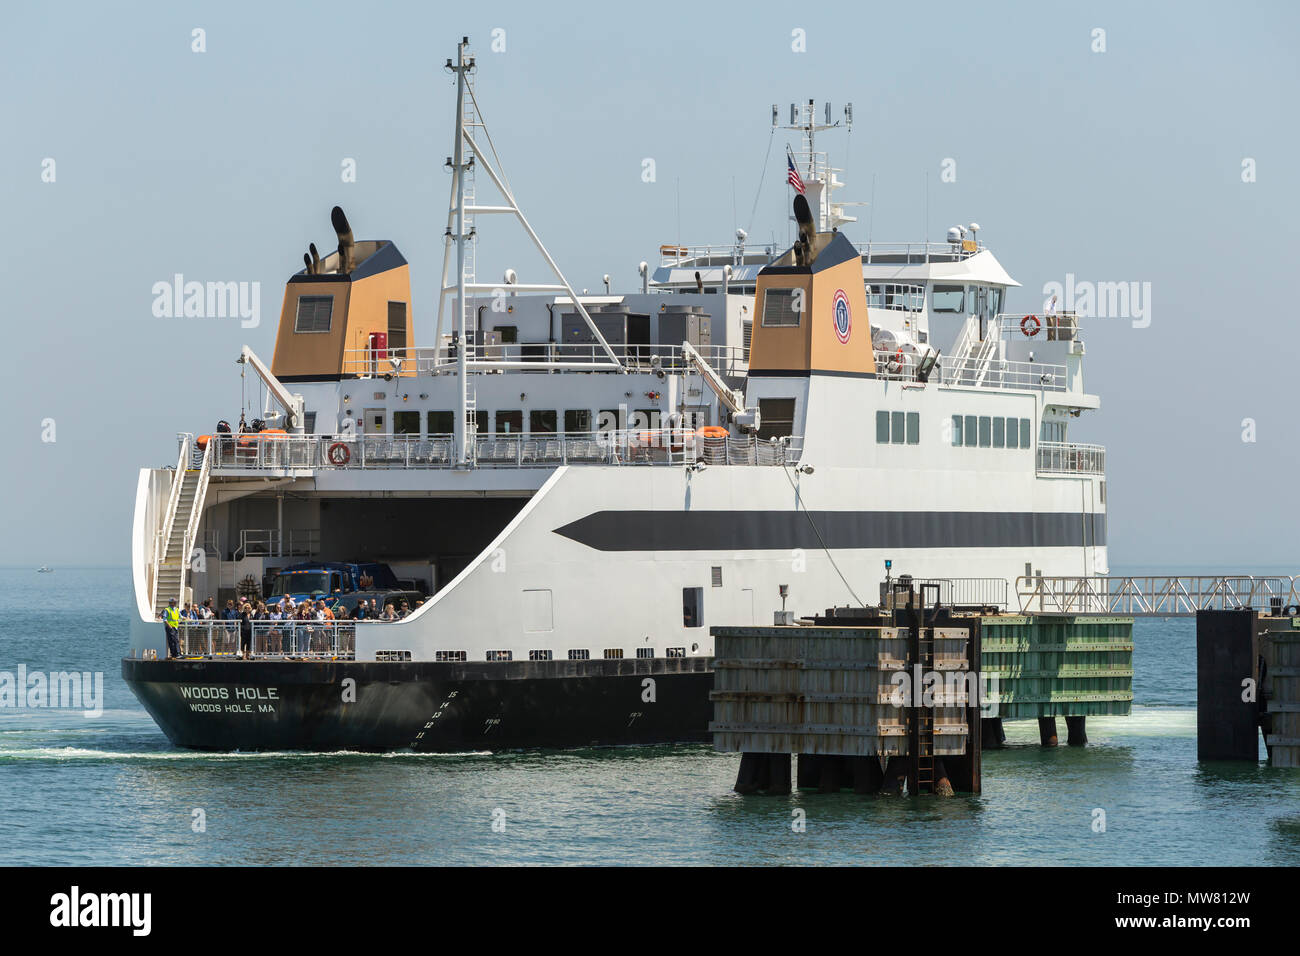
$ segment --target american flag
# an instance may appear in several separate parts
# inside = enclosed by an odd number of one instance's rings
[[[792,156],[787,155],[788,171],[787,182],[800,194],[805,194],[805,189],[804,184],[793,161]]]

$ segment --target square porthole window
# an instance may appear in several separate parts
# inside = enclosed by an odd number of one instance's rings
[[[637,648],[636,655],[637,659],[652,659],[654,656],[654,649],[649,647]]]
[[[572,649],[567,652],[567,656],[569,660],[590,660],[590,651],[587,649]]]

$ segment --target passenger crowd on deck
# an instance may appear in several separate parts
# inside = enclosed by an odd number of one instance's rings
[[[342,609],[331,608],[324,599],[295,601],[291,596],[285,595],[278,601],[269,605],[264,601],[241,601],[239,605],[232,599],[227,601],[224,610],[215,612],[213,599],[209,598],[202,602],[187,602],[180,611],[181,620],[274,621],[282,620],[326,622],[345,620],[397,621],[409,616],[413,611],[407,600],[402,600],[398,606],[388,603],[381,612],[376,598],[360,599],[350,613],[344,614]]]
[[[219,612],[214,609],[214,600],[209,598],[202,602],[187,602],[178,613],[173,600],[169,611],[165,610],[159,614],[165,624],[169,658],[181,655],[178,630],[186,621],[222,621],[238,627],[240,655],[248,659],[252,653],[253,622],[331,623],[350,620],[399,621],[414,612],[407,600],[401,600],[397,608],[390,602],[380,611],[376,598],[361,598],[350,612],[341,606],[332,608],[324,598],[305,598],[297,603],[289,594],[268,605],[264,600],[241,600],[238,605],[234,599],[227,600],[224,609]],[[268,647],[272,652],[291,651],[306,652],[311,641],[310,633],[295,634],[293,629],[282,633],[277,627],[267,632],[271,643]],[[418,600],[417,608],[424,603]],[[171,622],[175,616],[175,627]]]

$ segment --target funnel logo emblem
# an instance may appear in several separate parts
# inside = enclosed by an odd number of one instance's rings
[[[833,303],[833,314],[836,337],[841,344],[847,344],[850,338],[852,325],[850,308],[847,296],[844,290],[840,289],[835,292]]]

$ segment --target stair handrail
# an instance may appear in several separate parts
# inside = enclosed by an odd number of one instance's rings
[[[203,503],[209,478],[215,441],[209,441],[205,447],[191,505],[191,511],[186,527],[182,544],[182,557],[178,599],[184,595],[186,578],[190,565],[192,552],[203,507]]]
[[[179,452],[171,486],[166,510],[161,528],[156,530],[154,540],[152,599],[151,608],[157,613],[158,589],[158,579],[164,552],[160,547],[165,548],[165,542],[169,541],[174,522],[184,476],[191,452],[193,433],[178,433]]]

